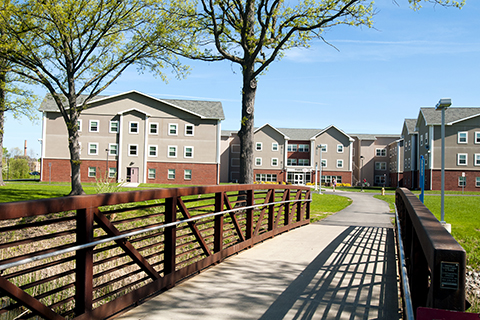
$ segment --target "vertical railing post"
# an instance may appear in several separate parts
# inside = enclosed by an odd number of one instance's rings
[[[253,234],[253,214],[254,210],[255,209],[251,208],[246,210],[246,239],[248,239],[252,238]],[[252,190],[247,190],[247,202],[246,206],[253,206],[254,204],[254,191]]]
[[[224,220],[224,216],[222,215],[217,215],[216,217],[215,215],[214,226],[214,252],[220,252],[223,248],[223,238]],[[224,207],[224,192],[219,192],[215,194],[215,212],[218,212],[223,211]]]
[[[304,210],[305,210],[304,215],[305,219],[308,220],[310,219],[310,209],[311,203],[312,202],[308,201],[305,203]],[[307,191],[305,195],[305,199],[309,199],[313,200],[313,194],[310,190],[308,191]]]
[[[285,203],[284,206],[284,224],[285,226],[289,224],[290,222],[291,213],[290,212],[290,207],[289,203]],[[287,189],[285,190],[286,196],[285,200],[288,201],[290,200],[290,189]]]
[[[77,316],[85,313],[89,314],[92,310],[93,298],[93,247],[79,250],[76,253],[76,272],[75,295],[75,313]],[[94,218],[94,208],[85,208],[77,210],[76,222],[77,226],[76,241],[78,245],[85,244],[93,241],[94,234],[93,230]]]
[[[165,228],[164,235],[164,275],[166,276],[175,272],[176,266],[176,226],[175,226]],[[165,223],[171,223],[176,221],[177,209],[177,196],[173,196],[165,199]],[[167,288],[172,288],[175,284],[175,280],[172,276],[170,283],[166,284]]]
[[[274,205],[269,205],[268,210],[268,230],[270,231],[274,229],[275,211]],[[273,203],[275,200],[275,193],[276,189],[271,189],[270,196],[268,200],[269,203]]]
[[[302,211],[302,202],[297,202],[296,207],[296,211],[297,215],[296,222],[298,222],[303,220]],[[295,198],[300,200],[302,197],[302,190],[298,188],[297,193]]]

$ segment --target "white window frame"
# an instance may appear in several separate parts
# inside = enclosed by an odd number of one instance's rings
[[[272,144],[272,151],[277,151],[279,150],[279,146],[278,143],[274,142]]]
[[[327,159],[321,159],[321,164],[322,168],[326,168],[327,166]]]
[[[177,158],[178,152],[178,147],[173,145],[169,145],[167,148],[167,157],[170,158]],[[170,155],[170,149],[173,148],[174,148],[174,151],[175,155]]]
[[[170,180],[174,180],[176,177],[176,170],[174,169],[167,169],[167,179]],[[173,174],[173,177],[170,177],[171,174]]]
[[[322,154],[324,152],[328,152],[328,145],[326,144],[322,144],[321,146]]]
[[[170,123],[169,122],[167,130],[168,129],[167,135],[168,134],[170,136],[178,136],[178,124],[176,123]],[[175,132],[173,133],[171,133],[171,126],[173,129],[173,127],[175,128]]]
[[[262,158],[260,157],[256,157],[255,160],[255,166],[262,166]]]
[[[458,186],[460,187],[464,186],[462,187],[466,187],[466,177],[460,176],[458,178]],[[460,182],[464,181],[463,182],[463,183]]]
[[[337,153],[344,153],[344,148],[343,144],[337,144]],[[341,148],[340,152],[339,149],[339,148]]]
[[[128,155],[131,156],[138,156],[139,151],[138,146],[138,144],[128,144]],[[132,154],[132,149],[130,148],[135,147],[136,149],[135,154]]]
[[[296,166],[297,164],[297,159],[295,158],[291,159],[293,158],[288,158],[290,159],[287,159],[287,165],[292,166]],[[290,163],[289,165],[288,163],[289,161]]]
[[[78,119],[77,122],[77,128],[78,132],[82,132],[82,119]]]
[[[310,163],[309,159],[298,159],[298,165],[301,166],[309,166],[310,164]]]
[[[420,146],[423,146],[423,135],[420,135]]]
[[[89,132],[99,132],[100,130],[100,121],[98,120],[89,120]],[[92,130],[92,122],[96,122],[97,124],[96,130]]]
[[[379,162],[375,162],[375,170],[378,171],[386,171],[387,167],[385,162],[377,161]],[[377,163],[378,165],[379,168],[377,168]]]
[[[159,123],[157,122],[153,122],[149,123],[149,134],[152,135],[158,135],[159,133]],[[156,126],[155,131],[156,132],[152,132],[152,126]]]
[[[119,131],[119,121],[115,120],[113,120],[109,122],[109,133],[118,133]],[[115,123],[116,123],[117,127],[116,125],[116,131],[113,131],[112,128],[112,124]]]
[[[88,177],[96,177],[96,167],[88,167]],[[93,175],[92,173],[93,171]]]
[[[336,167],[339,168],[343,168],[343,159],[337,159],[337,162]]]
[[[375,151],[375,156],[378,157],[386,157],[387,154],[386,149],[387,148],[376,148]]]
[[[188,158],[190,159],[194,157],[194,147],[192,146],[184,146],[184,158]],[[187,148],[191,148],[191,156],[187,156]]]
[[[108,150],[109,148],[108,155],[111,156],[117,156],[118,154],[118,144],[114,143],[109,143],[109,145]],[[117,147],[113,150],[116,152],[112,153],[112,146],[113,146]]]
[[[271,158],[271,166],[278,166],[279,163],[278,158]]]
[[[263,143],[261,142],[256,142],[255,145],[255,151],[262,151],[263,149]]]
[[[474,135],[475,137],[474,144],[480,144],[480,132],[475,132]]]
[[[480,177],[476,177],[476,182],[475,187],[480,187]]]
[[[148,156],[151,157],[157,157],[158,155],[158,145],[148,145]],[[154,153],[156,154],[152,155],[151,152],[151,148],[154,148]]]
[[[88,143],[88,155],[98,155],[98,150],[99,152],[98,145],[100,144],[96,143]],[[95,146],[95,151],[93,154],[91,151],[91,146]]]
[[[117,174],[117,168],[113,167],[109,167],[108,170],[108,174],[109,178],[115,178]],[[112,174],[113,172],[113,176]],[[111,170],[112,169],[114,170]]]
[[[298,152],[309,152],[309,145],[307,144],[299,144],[298,147]]]
[[[458,153],[457,156],[457,166],[467,166],[468,164],[468,154],[466,153]],[[465,160],[465,163],[460,163],[461,156],[464,156]]]
[[[185,136],[194,136],[194,125],[190,124],[186,124],[185,127],[185,133],[184,131]],[[188,127],[192,127],[191,128],[192,133],[191,134],[187,133],[187,131]]]
[[[148,179],[155,179],[156,177],[156,169],[152,168],[149,168],[148,171]]]
[[[139,121],[129,121],[129,133],[132,134],[139,134],[140,129],[139,126]],[[136,132],[132,132],[132,125],[135,124],[136,124]]]
[[[287,144],[287,152],[297,152],[298,148],[297,144]]]
[[[457,143],[460,144],[468,144],[468,132],[466,131],[459,131],[457,135]],[[461,135],[464,134],[465,134],[465,141],[460,141],[461,139]]]
[[[480,166],[480,154],[474,154],[474,166]]]
[[[191,180],[192,178],[192,169],[184,169],[184,180]],[[187,177],[187,172],[189,172],[189,177]]]

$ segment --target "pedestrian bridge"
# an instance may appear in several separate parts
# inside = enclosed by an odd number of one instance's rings
[[[4,295],[0,312],[8,319],[27,318],[38,315],[46,319],[198,319],[396,319],[401,317],[405,293],[397,282],[397,267],[393,219],[387,204],[366,194],[348,193],[354,204],[319,223],[309,224],[311,191],[308,187],[273,185],[228,185],[224,186],[160,189],[0,204],[2,223],[0,227],[1,238],[0,287]],[[465,263],[458,265],[457,288],[446,293],[436,289],[436,263],[430,264],[431,250],[423,232],[411,232],[418,227],[405,217],[405,225],[410,231],[405,239],[416,238],[424,249],[408,249],[407,269],[413,270],[408,261],[418,261],[409,257],[423,256],[421,274],[428,268],[427,283],[420,277],[416,278],[421,285],[417,289],[429,298],[413,305],[437,307],[433,302],[440,299],[451,309],[462,310],[454,304],[464,303]],[[443,232],[436,232],[434,241],[448,242]],[[412,212],[409,200],[402,210]]]

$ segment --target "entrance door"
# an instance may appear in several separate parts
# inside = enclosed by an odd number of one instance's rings
[[[126,179],[127,182],[138,183],[139,173],[139,169],[140,168],[136,167],[129,168],[131,167],[127,168],[127,172]]]
[[[302,173],[295,173],[294,175],[294,179],[293,184],[298,185],[303,185],[304,183],[304,174]]]

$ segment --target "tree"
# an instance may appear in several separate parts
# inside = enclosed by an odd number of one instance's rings
[[[3,12],[9,12],[8,16],[3,13],[0,18],[0,29],[4,32],[6,40],[0,43],[0,57],[12,63],[14,72],[44,86],[54,99],[67,127],[71,170],[71,195],[84,193],[80,178],[80,149],[79,145],[78,118],[88,102],[115,81],[128,66],[136,65],[139,71],[149,70],[165,79],[163,69],[169,66],[180,76],[186,71],[173,54],[171,49],[180,49],[184,43],[183,39],[188,35],[188,28],[179,21],[170,18],[165,10],[168,5],[175,7],[187,6],[188,2],[173,0],[165,3],[160,0],[42,0],[13,0],[3,2]]]
[[[308,47],[311,41],[318,38],[324,41],[323,35],[324,31],[339,25],[362,26],[371,27],[375,10],[373,2],[364,0],[323,0],[319,1],[303,0],[294,1],[295,6],[289,2],[281,0],[200,0],[200,7],[196,15],[198,23],[193,45],[197,48],[194,52],[179,53],[189,58],[209,61],[228,60],[241,66],[243,76],[241,127],[238,133],[241,146],[240,169],[240,183],[253,183],[254,145],[254,105],[258,78],[272,62],[280,58],[286,50],[295,47]],[[450,0],[408,0],[414,9],[419,9],[421,2],[427,2],[460,7],[462,3]]]

